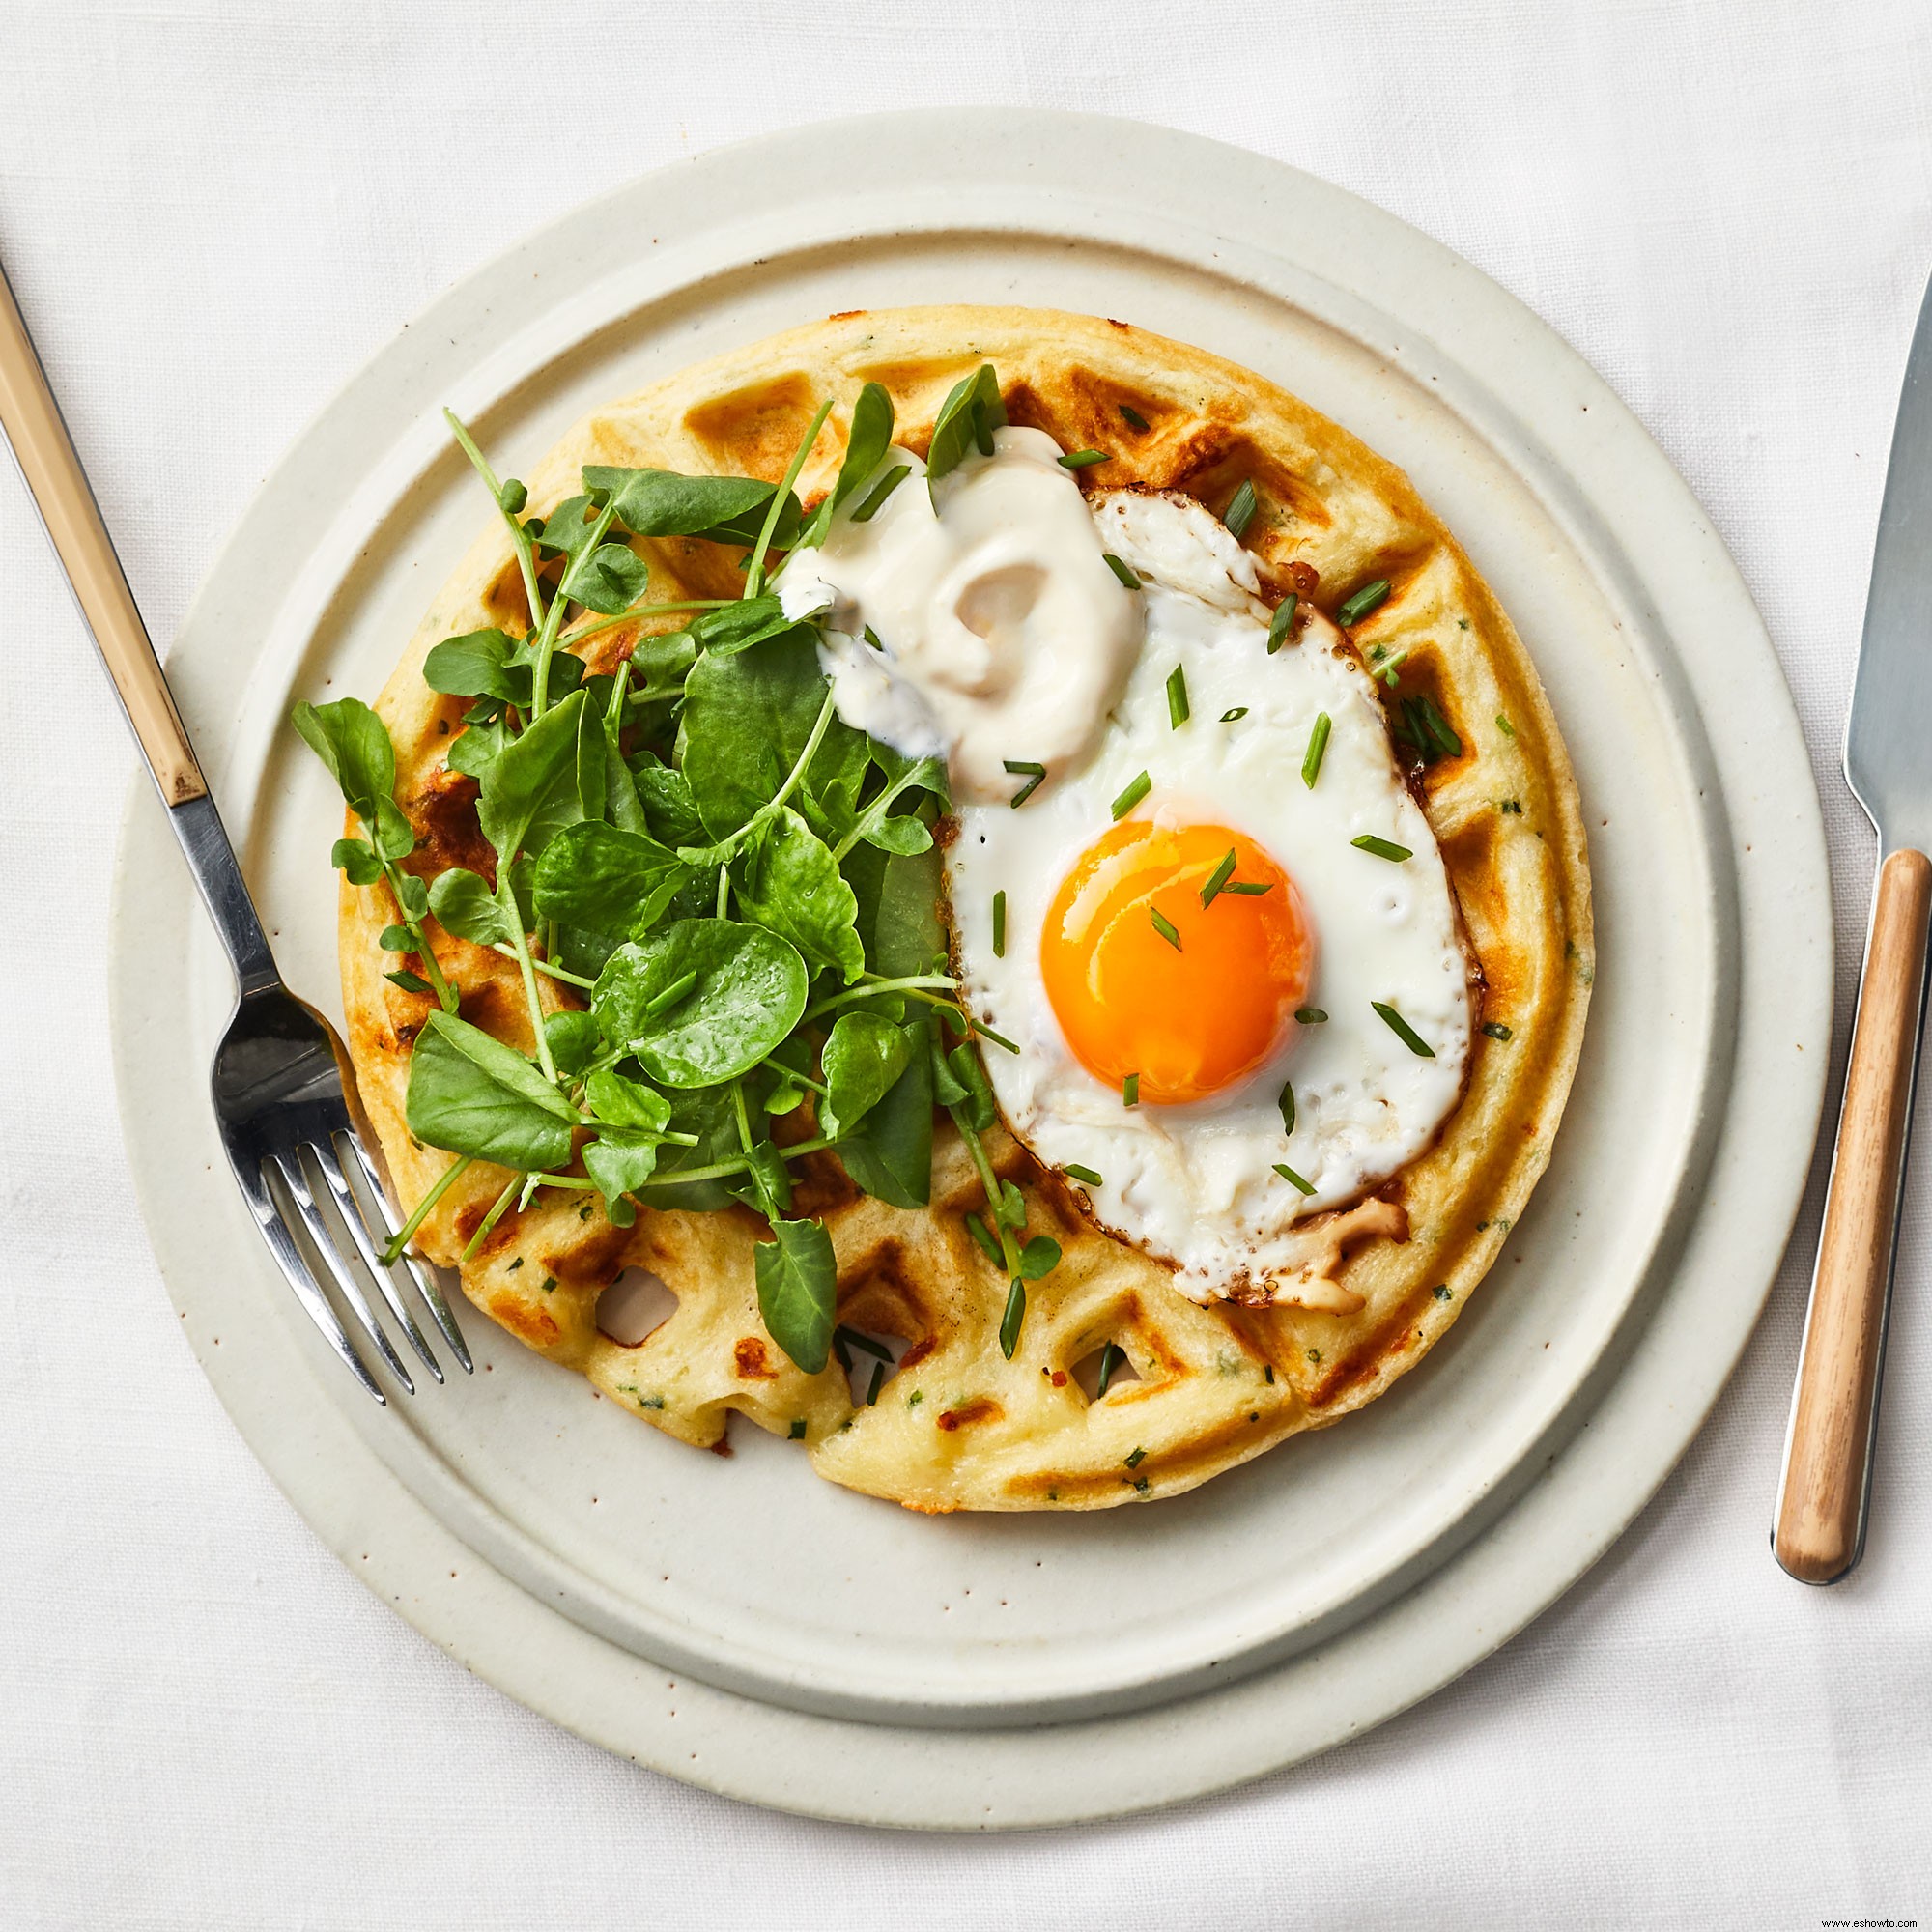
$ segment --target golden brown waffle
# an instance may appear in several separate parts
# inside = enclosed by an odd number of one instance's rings
[[[1570,765],[1533,666],[1494,598],[1401,472],[1291,396],[1233,364],[1119,322],[1038,310],[963,306],[843,314],[722,356],[582,420],[527,478],[534,511],[576,494],[586,463],[780,477],[823,397],[836,404],[800,482],[808,507],[835,477],[851,403],[868,380],[892,392],[902,443],[923,451],[944,394],[983,360],[996,365],[1011,421],[1043,427],[1065,447],[1107,449],[1106,481],[1183,490],[1218,513],[1247,478],[1264,505],[1246,537],[1276,582],[1331,611],[1364,582],[1388,577],[1393,594],[1352,633],[1360,649],[1406,653],[1396,693],[1432,696],[1463,744],[1419,781],[1485,983],[1482,1017],[1510,1036],[1477,1037],[1463,1099],[1432,1151],[1366,1201],[1311,1226],[1350,1312],[1199,1306],[1174,1291],[1162,1266],[1084,1224],[1066,1192],[1002,1133],[990,1137],[997,1167],[1027,1194],[1031,1231],[1054,1234],[1065,1259],[1033,1289],[1017,1354],[1006,1362],[997,1342],[1007,1285],[968,1236],[962,1217],[982,1199],[970,1160],[949,1127],[937,1137],[932,1207],[909,1213],[855,1194],[829,1154],[804,1162],[797,1207],[826,1219],[839,1263],[841,1321],[910,1345],[868,1406],[836,1365],[806,1377],[764,1335],[753,1288],[754,1215],[641,1211],[634,1230],[612,1229],[596,1205],[550,1196],[497,1226],[461,1278],[469,1299],[521,1339],[684,1442],[720,1445],[732,1410],[802,1444],[822,1476],[923,1510],[1083,1508],[1173,1493],[1373,1400],[1444,1334],[1487,1271],[1547,1162],[1580,1044],[1593,965],[1586,846]],[[378,702],[398,749],[398,796],[423,840],[410,866],[428,879],[450,864],[492,869],[474,814],[474,786],[443,766],[465,701],[432,693],[419,676],[426,651],[442,638],[495,623],[521,630],[526,606],[506,532],[493,525],[447,582]],[[384,980],[378,932],[398,915],[387,889],[343,887],[339,939],[351,1054],[401,1197],[417,1201],[450,1159],[412,1141],[403,1120],[411,1043],[431,1004]],[[431,926],[440,963],[464,991],[464,1015],[527,1051],[532,1044],[516,967]],[[733,554],[692,539],[644,541],[654,600],[737,594]],[[596,1327],[601,1292],[629,1266],[653,1270],[677,1297],[677,1311],[642,1342],[625,1347]],[[459,1179],[421,1231],[425,1252],[452,1264],[508,1177],[478,1163]],[[1090,1398],[1091,1357],[1114,1341],[1131,1364],[1102,1399]],[[585,649],[594,669],[610,669],[635,637],[619,627]]]

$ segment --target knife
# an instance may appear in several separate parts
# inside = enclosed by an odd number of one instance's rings
[[[1914,335],[1892,441],[1844,753],[1846,781],[1879,834],[1879,862],[1850,1057],[1773,1528],[1774,1554],[1788,1575],[1820,1585],[1849,1575],[1863,1550],[1899,1213],[1926,991],[1932,853],[1932,286],[1928,288]]]

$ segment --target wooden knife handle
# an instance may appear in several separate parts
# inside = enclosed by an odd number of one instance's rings
[[[1928,918],[1932,918],[1932,859],[1915,849],[1890,852],[1880,867],[1835,1151],[1807,1317],[1774,1535],[1774,1551],[1784,1570],[1804,1582],[1828,1583],[1848,1572],[1861,1553],[1879,1376],[1926,978]]]
[[[207,786],[93,495],[4,273],[0,271],[0,418],[25,481],[37,504],[164,800],[171,808],[207,795]]]

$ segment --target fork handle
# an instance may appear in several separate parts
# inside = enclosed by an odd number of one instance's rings
[[[1826,1584],[1847,1574],[1861,1554],[1898,1215],[1923,1013],[1932,908],[1932,859],[1918,850],[1900,849],[1887,855],[1879,870],[1836,1145],[1808,1311],[1774,1531],[1774,1550],[1780,1565],[1799,1580]]]
[[[174,807],[204,796],[209,790],[68,430],[5,275],[0,268],[0,415],[23,478],[36,502],[165,803]]]

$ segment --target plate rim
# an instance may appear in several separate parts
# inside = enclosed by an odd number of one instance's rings
[[[1458,303],[1492,310],[1511,326],[1506,332],[1516,337],[1512,353],[1524,354],[1525,342],[1549,371],[1554,371],[1590,392],[1613,431],[1622,433],[1627,445],[1623,461],[1634,460],[1647,470],[1655,483],[1668,482],[1664,494],[1672,498],[1672,508],[1679,513],[1689,511],[1694,527],[1689,534],[1691,550],[1698,553],[1707,578],[1705,588],[1730,607],[1738,634],[1748,637],[1758,659],[1754,668],[1764,675],[1759,679],[1757,726],[1777,743],[1775,748],[1789,769],[1795,753],[1796,768],[1803,772],[1803,784],[1795,790],[1797,810],[1794,821],[1781,829],[1780,838],[1794,848],[1802,848],[1797,873],[1797,897],[1808,897],[1816,910],[1824,912],[1822,929],[1830,935],[1830,896],[1825,866],[1822,822],[1815,786],[1788,692],[1769,639],[1733,563],[1711,529],[1690,491],[1650,438],[1575,352],[1509,295],[1452,253],[1387,213],[1358,200],[1342,189],[1242,150],[1228,147],[1194,136],[1105,117],[1065,114],[1036,109],[956,109],[934,114],[895,114],[860,117],[834,123],[817,123],[712,151],[684,161],[675,162],[566,213],[470,274],[442,295],[411,327],[422,330],[446,309],[480,295],[514,267],[520,267],[547,242],[557,243],[571,224],[612,210],[633,197],[646,196],[652,191],[674,192],[689,180],[690,170],[709,170],[715,177],[736,171],[766,169],[784,179],[786,153],[823,141],[830,130],[844,129],[916,127],[923,131],[937,130],[934,143],[947,138],[985,140],[990,119],[1007,123],[1006,139],[1026,141],[1037,149],[1042,164],[1066,167],[1070,181],[1090,181],[1082,163],[1091,165],[1095,150],[1131,141],[1143,153],[1150,149],[1168,148],[1176,161],[1184,157],[1191,164],[1195,190],[1204,203],[1220,199],[1210,195],[1206,184],[1216,170],[1261,180],[1271,176],[1277,187],[1285,178],[1293,183],[1296,196],[1345,210],[1359,229],[1373,232],[1374,245],[1361,249],[1362,256],[1373,268],[1384,252],[1392,258],[1406,258],[1409,272],[1416,273],[1418,283],[1448,278]],[[1722,1359],[1720,1371],[1690,1407],[1691,1422],[1662,1462],[1607,1534],[1604,1535],[1541,1600],[1533,1604],[1513,1621],[1489,1625],[1487,1640],[1426,1683],[1415,1677],[1406,1693],[1398,1695],[1367,1714],[1357,1714],[1345,1728],[1351,1731],[1385,1717],[1433,1690],[1474,1662],[1545,1607],[1614,1539],[1675,1463],[1717,1397],[1751,1331],[1781,1254],[1790,1220],[1797,1213],[1808,1171],[1817,1112],[1822,1109],[1828,1055],[1821,1050],[1810,1057],[1817,1107],[1789,1109],[1790,1087],[1783,1088],[1788,1112],[1780,1139],[1790,1172],[1789,1214],[1781,1223],[1776,1215],[1776,1247],[1760,1237],[1758,1245],[1768,1251],[1762,1270],[1762,1283],[1749,1304],[1748,1318],[1739,1323],[1734,1346]],[[495,1667],[482,1672],[526,1702],[601,1743],[697,1783],[786,1808],[818,1811],[823,1815],[903,1824],[972,1826],[985,1821],[930,1802],[915,1800],[908,1804],[903,1794],[877,1790],[867,1804],[855,1804],[853,1794],[803,1793],[785,1773],[762,1777],[753,1771],[732,1778],[709,1776],[662,1758],[659,1751],[638,1748],[639,1738],[626,1739],[622,1726],[597,1721],[595,1712],[581,1707],[581,1700],[557,1684],[514,1687],[501,1681],[517,1675],[498,1659]],[[180,895],[185,895],[185,884],[164,863],[157,872],[154,865],[133,866],[129,856],[140,846],[165,845],[165,833],[151,807],[144,820],[141,802],[148,795],[145,777],[137,777],[124,823],[117,862],[113,937],[111,942],[115,1060],[125,1127],[128,1127],[129,1157],[143,1209],[159,1253],[165,1246],[159,1236],[162,1208],[130,1127],[140,1113],[131,1102],[142,1078],[136,1051],[144,1031],[128,1019],[132,1009],[128,970],[131,956],[127,935],[139,922],[137,910],[145,899],[166,892],[158,879],[169,876]],[[218,554],[182,627],[183,639],[193,639],[203,609],[213,600],[214,586],[234,562],[248,537],[250,526],[263,512],[264,505],[296,475],[305,453],[311,451],[330,427],[364,395],[381,386],[382,373],[393,360],[405,338],[399,337],[380,351],[337,394],[310,424],[272,471],[243,514],[235,530]],[[246,1392],[232,1388],[238,1362],[233,1350],[226,1358],[213,1358],[213,1351],[201,1346],[197,1337],[197,1350],[220,1396],[261,1460],[304,1516],[322,1529],[318,1517],[328,1519],[334,1515],[328,1496],[317,1492],[322,1476],[313,1466],[301,1467],[302,1458],[283,1452],[279,1457],[257,1437],[265,1419],[239,1397]],[[1158,1780],[1141,1795],[1124,1797],[1124,1802],[1104,1801],[1096,1804],[1080,1804],[1058,1815],[1037,1806],[1031,1818],[1015,1815],[999,1819],[1002,1823],[1059,1822],[1077,1817],[1098,1816],[1153,1804],[1173,1802],[1226,1783],[1236,1782],[1270,1767],[1269,1763],[1256,1760],[1224,1776],[1202,1778],[1197,1766],[1161,1787]],[[1798,1029],[1829,1047],[1832,988],[1830,944],[1811,953],[1813,996],[1809,1009],[1813,1026]],[[898,1728],[914,1735],[945,1735],[955,1749],[969,1737],[1000,1738],[1024,1735],[1020,1733],[964,1733],[952,1729],[925,1731],[917,1726],[892,1727],[835,1718],[807,1718],[797,1712],[786,1712],[784,1717],[809,1723],[830,1725],[841,1733],[877,1734]],[[1159,1720],[1172,1714],[1166,1707],[1159,1707],[1052,1727],[1064,1739],[1092,1730],[1112,1735],[1107,1749],[1119,1749],[1119,1727]],[[454,1635],[465,1620],[453,1616],[445,1604],[440,1609],[433,1607],[431,1596],[417,1598],[420,1614],[399,1602],[397,1606],[436,1640],[455,1649]],[[758,1719],[746,1719],[745,1713],[765,1714],[766,1719],[779,1709],[727,1691],[706,1691],[706,1698],[724,1701],[711,1711],[713,1731],[728,1726],[733,1720],[725,1715],[725,1705],[738,1707],[737,1722],[757,1728]],[[412,1567],[392,1548],[387,1563],[380,1567],[371,1552],[369,1563],[352,1563],[352,1570],[364,1576],[384,1596],[394,1598],[401,1593],[382,1586],[404,1578],[392,1572],[409,1572]],[[1307,1659],[1292,1658],[1286,1663],[1242,1681],[1242,1695],[1251,1697],[1258,1685],[1275,1676],[1296,1676]],[[1460,1571],[1500,1525],[1487,1525],[1438,1574]],[[577,1635],[649,1673],[656,1668],[580,1629]],[[1406,1598],[1371,1613],[1368,1623],[1386,1622],[1402,1609]],[[1320,1741],[1283,1752],[1273,1763],[1287,1762],[1324,1747]],[[540,1621],[555,1622],[558,1614],[525,1598],[529,1613]],[[384,1482],[401,1490],[401,1481],[372,1456],[371,1464]],[[490,1648],[472,1629],[462,1639],[465,1649],[472,1647],[479,1656]],[[1741,920],[1743,904],[1750,893],[1749,876],[1740,868],[1737,879]],[[1217,229],[1209,222],[1202,225],[1201,238],[1210,245]],[[608,1659],[595,1665],[587,1662],[582,1667],[594,1673],[609,1674]],[[334,1535],[323,1529],[326,1537],[348,1561],[347,1550]],[[1192,1701],[1197,1705],[1219,1700],[1228,1693],[1212,1692]],[[687,1704],[696,1692],[696,1688],[687,1684],[678,1688]],[[1583,489],[1580,496],[1586,507],[1600,508],[1589,490]],[[1734,1068],[1726,1099],[1734,1105],[1736,1098],[1736,1072]],[[1443,333],[1438,325],[1425,331],[1435,342],[1442,343]],[[1787,1000],[1781,1031],[1790,1032],[1791,1008]],[[1760,743],[1753,754],[1761,763],[1768,755],[1766,746]],[[163,1252],[163,1269],[173,1283],[176,1275]],[[1428,1590],[1430,1579],[1425,1579],[1409,1597]],[[408,1504],[429,1515],[412,1497],[406,1497]],[[1562,475],[1574,483],[1574,473],[1567,466]],[[864,239],[872,239],[877,231],[860,231]],[[414,1577],[413,1585],[419,1588],[426,1579]],[[1321,1644],[1314,1654],[1320,1655],[1330,1647]],[[1325,268],[1317,265],[1312,272],[1326,273]],[[256,1428],[242,1418],[247,1409]],[[393,1508],[396,1498],[387,1498],[384,1506]],[[1350,1634],[1346,1632],[1335,1643],[1345,1642]],[[1701,729],[1702,712],[1693,712]],[[1619,1365],[1619,1375],[1629,1371],[1626,1363]],[[1786,803],[1792,803],[1791,788],[1787,786]],[[1737,697],[1737,685],[1733,682],[1730,696]],[[1587,1547],[1593,1539],[1585,1536],[1580,1544]],[[1734,655],[1729,661],[1735,673],[1737,661]],[[1794,1154],[1802,1132],[1803,1148]],[[1504,1511],[1505,1521],[1516,1509]],[[466,1551],[471,1564],[479,1560]],[[1761,809],[1761,802],[1753,800],[1754,809]],[[1558,1461],[1568,1451],[1558,1451]],[[852,1748],[849,1739],[842,1747]],[[1740,974],[1746,962],[1740,959]]]

